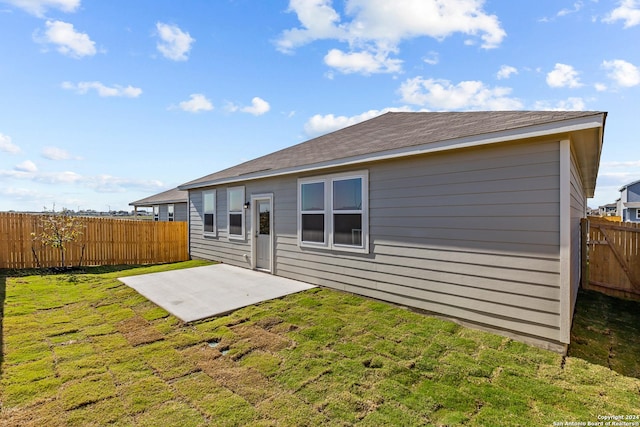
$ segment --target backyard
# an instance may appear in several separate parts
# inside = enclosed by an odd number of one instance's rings
[[[580,292],[570,351],[567,357],[392,305],[336,291],[318,288],[245,308],[224,316],[187,325],[119,282],[116,277],[204,265],[197,261],[179,263],[144,267],[92,267],[76,273],[42,275],[35,272],[0,271],[0,311],[2,353],[0,360],[0,425],[23,426],[61,426],[112,425],[116,426],[367,425],[538,425],[545,426],[606,421],[608,416],[623,416],[617,420],[640,425],[640,303],[619,300],[591,292]]]

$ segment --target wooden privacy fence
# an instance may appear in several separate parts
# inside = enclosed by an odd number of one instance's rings
[[[597,290],[613,296],[640,299],[640,224],[634,223],[612,222],[595,216],[583,221],[588,225],[589,234],[588,245],[588,280],[583,280],[583,286],[588,289]]]
[[[187,222],[159,222],[103,218],[83,217],[79,219],[83,226],[82,233],[77,240],[66,245],[65,258],[65,265],[99,265],[144,264],[185,261],[189,259],[187,233]],[[41,267],[52,267],[60,265],[60,255],[57,249],[43,246],[41,242],[35,242],[31,233],[39,233],[38,225],[43,216],[19,213],[0,213],[0,268],[30,268]]]

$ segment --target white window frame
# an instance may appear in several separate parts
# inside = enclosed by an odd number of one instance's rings
[[[217,220],[216,215],[217,217],[216,204],[216,190],[215,189],[211,190],[206,190],[202,192],[202,219],[203,235],[206,236],[213,236],[213,237],[217,236]],[[205,231],[205,214],[213,214],[213,231]],[[205,208],[205,197],[207,194],[211,194],[213,199],[213,208],[211,212],[207,211]]]
[[[328,247],[329,240],[328,231],[328,212],[327,205],[328,207],[327,195],[329,192],[326,178],[325,179],[314,177],[315,178],[302,179],[298,180],[298,240],[301,246],[312,247]],[[305,214],[320,214],[324,215],[324,231],[323,242],[303,241],[302,238],[302,216]],[[302,186],[305,184],[316,184],[321,182],[324,186],[324,206],[323,210],[303,211],[302,208]]]
[[[152,205],[153,211],[153,221],[157,222],[158,221],[160,220],[160,206],[158,205],[154,205],[153,207]]]
[[[636,219],[640,220],[640,208],[639,208],[637,209],[636,210]]]
[[[368,170],[362,170],[358,171],[341,173],[298,179],[298,201],[297,214],[298,222],[297,226],[298,238],[298,246],[305,248],[313,248],[348,252],[363,253],[369,253],[369,196],[368,185],[369,177]],[[336,181],[346,180],[360,178],[362,185],[362,203],[361,210],[344,210],[334,211],[333,202],[333,183]],[[334,213],[343,214],[361,214],[361,220],[362,224],[361,233],[362,246],[354,246],[334,243]],[[325,243],[307,242],[302,240],[302,217],[303,213],[324,213],[325,227]],[[318,183],[323,181],[325,190],[324,194],[325,200],[324,211],[302,211],[302,184]]]
[[[167,221],[172,222],[174,221],[175,217],[175,211],[174,204],[168,204],[167,207]]]
[[[244,207],[245,201],[245,186],[239,186],[237,187],[231,187],[227,189],[227,231],[228,239],[233,240],[246,240],[245,223],[245,211]],[[239,212],[230,210],[230,205],[231,193],[235,191],[241,191],[241,196],[242,204]],[[241,216],[241,234],[231,234],[230,218],[231,214],[238,214],[238,212]]]

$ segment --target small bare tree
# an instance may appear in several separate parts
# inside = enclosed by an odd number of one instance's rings
[[[42,216],[37,226],[38,232],[31,233],[33,240],[41,242],[44,246],[48,246],[59,250],[61,263],[60,266],[65,268],[65,254],[68,244],[75,241],[83,232],[84,227],[79,218],[72,215],[70,210],[64,208],[59,212],[55,212],[55,205],[51,213]],[[36,255],[36,260],[39,266],[39,261]]]

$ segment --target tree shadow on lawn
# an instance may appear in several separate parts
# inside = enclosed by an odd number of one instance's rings
[[[592,363],[607,367],[625,376],[640,378],[640,302],[625,300],[605,295],[595,291],[589,291],[580,289],[578,296],[574,317],[568,356],[580,358]]]

